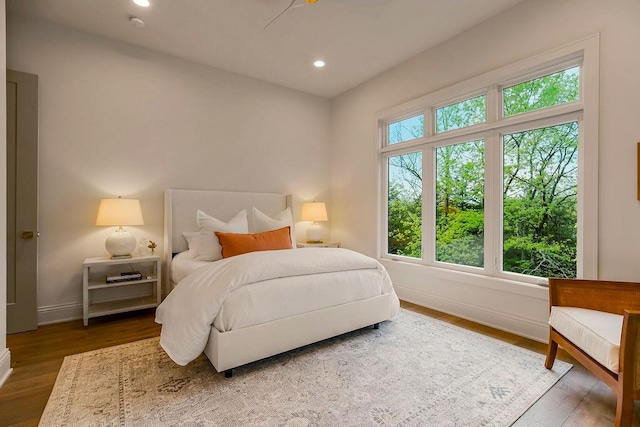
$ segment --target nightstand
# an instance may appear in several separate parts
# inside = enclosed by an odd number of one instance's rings
[[[321,243],[308,243],[304,242],[300,243],[296,243],[297,248],[339,248],[340,246],[340,242],[337,242],[325,241]]]
[[[161,301],[161,258],[157,254],[147,256],[135,256],[125,259],[112,259],[108,257],[97,257],[84,259],[83,268],[83,324],[87,327],[89,318],[153,307],[157,307]],[[139,272],[141,277],[133,280],[120,280],[122,274],[134,272]]]

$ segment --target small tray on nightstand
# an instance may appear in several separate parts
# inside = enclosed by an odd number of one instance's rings
[[[304,242],[300,243],[296,243],[297,248],[339,248],[340,246],[340,242],[325,241],[321,243],[310,243]]]

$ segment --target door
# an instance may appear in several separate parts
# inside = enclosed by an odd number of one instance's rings
[[[38,160],[38,76],[30,74],[7,70],[7,218],[7,334],[37,329],[37,264],[38,244],[37,240]]]

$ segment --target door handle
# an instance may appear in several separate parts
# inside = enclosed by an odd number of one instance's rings
[[[34,232],[32,231],[26,231],[22,233],[22,238],[26,240],[31,239],[34,237]]]

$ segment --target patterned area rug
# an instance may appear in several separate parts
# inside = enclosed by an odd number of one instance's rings
[[[117,426],[197,425],[206,426],[509,426],[568,371],[572,365],[556,360],[553,372],[543,368],[544,356],[403,309],[397,317],[380,325],[380,329],[363,329],[235,369],[233,378],[225,379],[223,373],[217,373],[204,355],[184,368],[174,364],[160,347],[156,338],[70,356],[65,359],[40,423],[44,426],[112,425]]]

